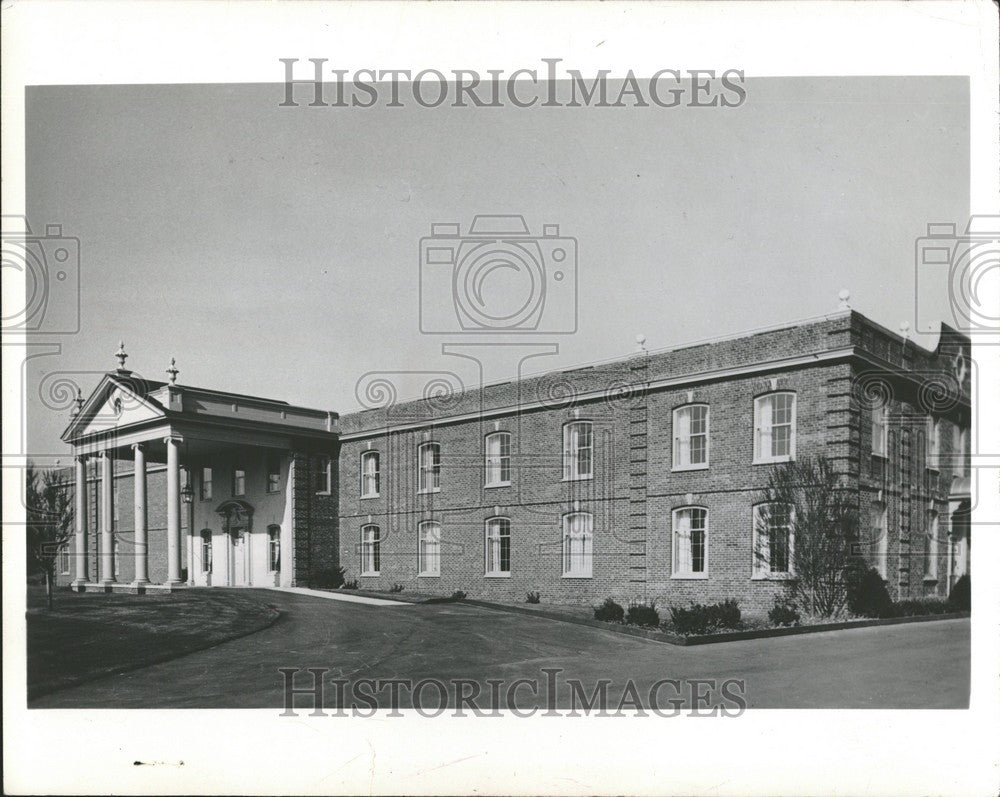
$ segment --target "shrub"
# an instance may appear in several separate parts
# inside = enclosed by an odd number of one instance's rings
[[[343,589],[353,590],[357,590],[359,588],[358,581],[356,579],[349,581],[345,581],[342,586]]]
[[[971,587],[970,576],[967,574],[961,576],[952,587],[948,600],[954,611],[971,611]]]
[[[625,611],[623,607],[611,598],[607,598],[602,605],[594,609],[594,613],[595,619],[607,622],[620,622],[624,621]]]
[[[790,626],[797,625],[801,619],[799,613],[794,604],[782,600],[776,597],[774,606],[768,611],[768,618],[771,623],[776,626]]]
[[[654,604],[648,604],[634,603],[629,606],[625,620],[626,624],[648,627],[658,627],[660,623],[659,615]]]
[[[529,591],[526,595],[526,602],[530,604],[540,604],[540,593],[536,591]]]
[[[310,585],[313,587],[323,589],[336,589],[341,587],[344,583],[344,574],[345,570],[343,567],[322,569],[312,574]]]
[[[847,595],[847,605],[850,612],[855,615],[876,618],[888,617],[893,615],[893,605],[884,580],[878,571],[872,567],[858,575],[854,575],[848,580]]]
[[[719,603],[707,605],[694,604],[688,608],[675,607],[671,609],[671,621],[674,628],[677,632],[685,635],[702,634],[721,629],[730,629],[735,630],[741,627],[741,612],[736,599],[729,599]]]
[[[920,598],[900,601],[893,604],[891,616],[903,617],[940,614],[947,613],[954,610],[948,601],[937,598]]]
[[[397,593],[402,592],[404,588],[402,584],[397,583],[393,583],[389,591],[389,592],[393,593]]]
[[[467,597],[465,592],[461,590],[456,590],[451,594],[451,599],[455,601],[459,601],[463,600]]]

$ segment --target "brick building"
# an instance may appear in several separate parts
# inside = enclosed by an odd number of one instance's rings
[[[175,568],[192,584],[308,584],[336,566],[363,588],[390,589],[396,584],[426,592],[519,601],[537,591],[545,602],[592,603],[606,598],[653,600],[663,606],[736,598],[749,610],[766,609],[791,576],[794,539],[780,513],[771,512],[767,529],[759,521],[761,493],[775,467],[793,458],[824,456],[835,466],[858,505],[863,535],[856,552],[881,570],[894,597],[944,595],[969,563],[968,440],[972,406],[970,340],[945,326],[936,350],[929,351],[849,310],[829,316],[674,350],[635,353],[625,359],[341,416],[176,385],[147,385],[133,392],[166,408],[177,394],[173,420],[190,487],[173,491],[191,496],[187,522],[173,532],[188,541]],[[85,432],[88,415],[127,380],[121,371],[108,375],[65,434],[79,454],[99,449],[93,435],[111,435],[118,453],[134,427],[115,419],[113,432]],[[119,522],[134,515],[130,477],[124,469],[118,479]],[[94,567],[98,518],[82,530],[91,552],[85,582],[107,581]],[[158,574],[159,549],[160,525],[153,523],[147,532],[151,574]],[[160,471],[149,472],[150,496],[162,494]],[[130,531],[125,520],[110,536],[126,542]],[[147,499],[152,516],[158,517],[159,497]],[[135,579],[123,561],[119,582]],[[250,554],[238,552],[242,534]]]

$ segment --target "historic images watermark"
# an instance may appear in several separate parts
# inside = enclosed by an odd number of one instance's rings
[[[575,716],[739,717],[747,710],[746,683],[741,679],[660,679],[648,684],[637,684],[632,678],[620,683],[607,678],[589,682],[567,676],[561,668],[543,668],[538,676],[513,679],[487,679],[481,682],[473,679],[393,678],[327,679],[328,668],[284,668],[279,668],[283,687],[283,710],[280,716],[299,716],[299,712],[308,710],[309,716],[370,717],[380,710],[389,709],[387,717],[403,717],[402,710],[413,709],[422,717],[435,718],[450,712],[451,716],[499,717],[506,713],[521,718],[536,716]]]
[[[580,70],[560,67],[562,58],[541,58],[542,66],[512,70],[488,69],[423,70],[364,68],[351,70],[329,67],[327,58],[281,58],[284,92],[280,107],[349,107],[354,108],[419,106],[429,108],[447,106],[459,108],[536,107],[581,107],[738,108],[747,98],[744,71],[740,69],[660,69],[647,76],[637,76],[631,69],[622,77],[611,77],[611,70],[599,70],[594,74],[584,75]]]

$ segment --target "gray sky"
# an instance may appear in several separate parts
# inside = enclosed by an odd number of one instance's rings
[[[579,331],[559,338],[559,355],[534,361],[533,371],[626,355],[641,331],[652,349],[830,312],[842,287],[851,289],[853,307],[893,329],[914,317],[914,242],[928,223],[968,219],[969,137],[967,81],[963,78],[760,78],[746,81],[747,100],[740,108],[280,108],[279,85],[84,86],[33,88],[27,95],[27,204],[33,230],[55,222],[81,241],[82,332],[62,338],[62,354],[36,358],[29,367],[29,445],[32,452],[56,452],[67,417],[36,402],[39,380],[52,371],[109,371],[119,338],[125,338],[130,368],[160,380],[171,356],[177,357],[181,383],[265,396],[344,413],[358,409],[354,385],[365,371],[466,370],[456,358],[441,357],[439,337],[420,335],[418,313],[418,244],[433,222],[469,222],[476,213],[521,213],[534,231],[551,222],[578,240]],[[401,395],[420,394],[424,379],[400,378]],[[947,320],[947,292],[943,282],[931,298]],[[85,393],[98,381],[83,376]],[[490,377],[509,377],[490,365]]]

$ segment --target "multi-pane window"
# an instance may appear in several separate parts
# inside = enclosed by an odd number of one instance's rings
[[[510,557],[511,547],[511,526],[509,518],[497,517],[486,520],[485,530],[485,571],[487,575],[509,575],[511,571]]]
[[[332,470],[330,457],[326,456],[320,456],[315,458],[314,463],[314,489],[317,494],[330,494],[332,491]]]
[[[872,531],[875,554],[875,566],[884,580],[888,577],[888,544],[887,521],[887,510],[885,504],[875,503],[872,507]]]
[[[234,469],[233,474],[233,479],[232,492],[233,496],[243,496],[246,492],[246,472],[242,469]]]
[[[968,429],[956,424],[953,427],[953,451],[954,457],[953,472],[959,475],[964,476],[968,475],[968,468],[967,464],[968,454]]]
[[[212,468],[208,467],[203,467],[201,470],[200,495],[201,500],[210,500],[213,496],[213,486],[212,479],[213,477]]]
[[[439,576],[441,561],[441,530],[438,522],[426,521],[419,524],[418,541],[418,575],[425,576]]]
[[[441,453],[440,443],[428,442],[421,445],[418,449],[418,467],[419,471],[418,486],[418,491],[423,493],[440,491]]]
[[[268,553],[269,571],[275,572],[280,570],[280,527],[276,525],[270,525],[267,530],[268,536]]]
[[[927,467],[935,470],[939,469],[940,451],[940,431],[941,425],[939,419],[932,416],[928,418],[927,427]]]
[[[674,441],[674,454],[673,465],[674,469],[708,467],[709,415],[708,405],[689,405],[674,410],[673,417]]]
[[[755,577],[764,578],[774,575],[779,576],[791,575],[793,569],[792,564],[794,548],[794,541],[792,525],[792,509],[788,504],[772,503],[755,505],[754,510],[753,573]]]
[[[361,527],[361,575],[376,575],[380,573],[380,530],[377,525],[369,524]]]
[[[58,557],[60,574],[69,574],[70,570],[71,560],[69,547],[69,543],[67,542],[60,548]]]
[[[367,451],[362,453],[361,458],[361,497],[365,498],[378,497],[380,493],[380,456],[378,452],[372,451]]]
[[[699,507],[685,507],[673,511],[673,575],[679,577],[707,577],[707,509]]]
[[[938,577],[939,541],[939,521],[937,512],[931,512],[929,518],[927,536],[927,562],[925,572],[925,580],[931,580],[936,581]]]
[[[788,392],[767,394],[756,399],[755,406],[754,462],[759,463],[788,461],[795,457],[795,394]]]
[[[267,493],[274,493],[280,491],[280,460],[276,457],[268,457],[267,462]]]
[[[207,573],[212,573],[212,532],[208,529],[204,529],[200,532],[201,550],[201,562],[202,572]]]
[[[872,421],[871,425],[872,443],[872,454],[882,457],[886,457],[888,449],[888,405],[884,403],[877,406],[872,409]]]
[[[485,482],[486,486],[509,485],[511,480],[511,435],[507,432],[496,432],[486,436]]]
[[[563,519],[563,577],[592,577],[593,544],[592,515],[588,513],[577,512],[565,515]]]
[[[117,535],[113,537],[112,548],[112,560],[113,576],[117,579],[121,577],[122,573],[121,569],[120,550],[120,545]]]
[[[588,421],[576,421],[566,424],[563,428],[563,478],[567,480],[588,479],[593,477],[593,434],[592,423]]]

